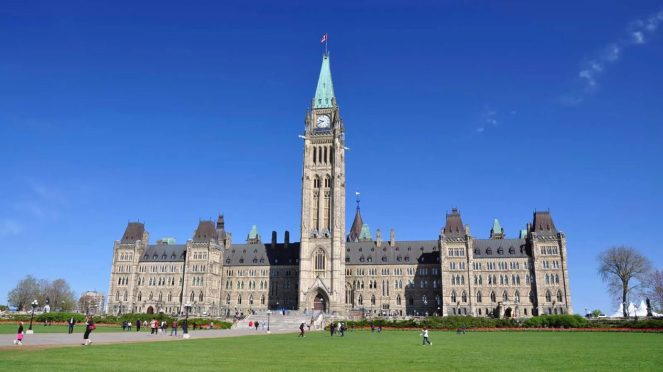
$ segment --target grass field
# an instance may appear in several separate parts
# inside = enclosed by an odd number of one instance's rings
[[[43,323],[33,323],[33,331],[36,333],[68,333],[68,326],[62,325],[53,325],[45,327],[44,328]],[[18,323],[13,324],[3,323],[0,326],[0,334],[16,334],[18,329]],[[94,332],[122,332],[122,327],[111,327],[99,326]],[[85,329],[85,324],[77,324],[74,328],[74,333],[84,333]],[[27,331],[29,327],[29,322],[24,322],[24,331]],[[135,332],[135,327],[132,328]]]
[[[196,339],[168,342],[150,342],[27,350],[13,349],[0,351],[0,371],[30,371],[47,367],[49,372],[81,370],[108,371],[159,371],[181,369],[187,371],[309,371],[316,370],[351,371],[570,371],[660,371],[663,365],[663,334],[627,333],[500,332],[457,334],[450,332],[431,332],[432,346],[422,347],[419,332],[405,331],[388,331],[378,334],[367,331],[348,333],[345,338],[331,337],[325,332],[309,332],[306,338],[298,338],[296,334],[255,336],[212,339]]]

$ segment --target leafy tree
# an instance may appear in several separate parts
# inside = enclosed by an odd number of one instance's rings
[[[594,310],[590,313],[595,317],[599,317],[598,316],[603,313],[601,310]]]
[[[657,307],[660,311],[663,307],[663,271],[657,269],[653,271],[648,275],[646,277],[644,281],[644,289],[643,293],[650,299],[651,305],[653,307]]]
[[[651,270],[651,262],[634,248],[623,246],[615,246],[599,254],[597,258],[598,264],[598,273],[601,278],[607,285],[607,290],[611,295],[616,296],[620,295],[623,305],[623,316],[628,317],[627,310],[628,305],[627,300],[629,294],[638,288]]]
[[[19,311],[25,308],[29,307],[33,300],[35,300],[38,294],[38,282],[36,278],[31,275],[27,275],[24,279],[20,280],[15,288],[8,293],[8,300],[10,304],[16,307]]]

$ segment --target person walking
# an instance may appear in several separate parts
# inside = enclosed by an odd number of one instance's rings
[[[259,327],[259,321],[256,321],[254,324],[256,331],[258,331]]]
[[[139,318],[136,323],[137,328],[137,332],[140,332],[141,322],[141,321]]]
[[[152,318],[152,320],[150,322],[151,333],[150,336],[153,336],[156,332],[157,334],[157,323],[155,319],[156,318]]]
[[[263,321],[262,324],[262,329],[264,332],[265,328],[265,321]]]
[[[252,329],[253,327],[253,323],[251,320],[249,323],[249,329]]]
[[[330,325],[330,334],[332,338],[334,334],[334,324],[333,321]]]
[[[161,327],[162,333],[160,334],[165,335],[166,333],[167,327],[168,325],[166,321],[164,319],[161,324]]]
[[[132,325],[131,321],[128,321],[127,326],[128,324],[128,330],[131,331],[132,331]]]
[[[19,322],[19,325],[17,333],[17,338],[14,342],[15,345],[22,345],[23,335],[23,321]]]
[[[433,343],[428,340],[428,332],[427,328],[424,327],[422,330],[423,342],[423,346],[426,346],[426,343],[430,344],[432,347]]]
[[[173,319],[171,326],[171,332],[170,336],[173,336],[173,332],[177,337],[177,332],[178,324],[177,319]]]
[[[342,337],[344,337],[344,332],[345,334],[346,327],[344,323],[340,323],[340,332]]]
[[[300,329],[300,333],[298,337],[305,337],[304,323],[301,323],[299,329]]]
[[[75,326],[76,321],[73,315],[72,315],[68,322],[69,330],[68,329],[68,334],[72,334],[74,329],[74,324]]]
[[[85,346],[89,346],[92,342],[89,338],[90,333],[95,329],[96,329],[92,316],[88,316],[86,322],[86,330],[84,334],[84,341],[83,345]]]
[[[462,325],[462,334],[466,334],[466,327],[464,323]]]

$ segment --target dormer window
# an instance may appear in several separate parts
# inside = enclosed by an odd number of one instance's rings
[[[512,256],[513,255],[515,254],[515,250],[514,247],[510,247],[509,252]]]
[[[361,252],[362,252],[362,248],[360,247],[358,251]]]
[[[173,253],[171,256],[171,259],[175,259],[176,257],[175,253],[174,255]]]
[[[408,256],[405,257],[405,262],[410,262],[410,257]]]
[[[277,263],[278,263],[278,259],[275,259],[274,262]]]
[[[231,260],[229,259],[227,259],[226,262],[228,264],[230,264]]]
[[[167,257],[167,255],[165,254],[164,255],[163,253],[162,258],[164,261]]]
[[[155,260],[159,257],[155,254],[154,256],[153,256],[154,261]]]
[[[489,246],[486,250],[486,254],[488,255],[492,255],[492,250]]]
[[[398,256],[397,259],[398,262],[401,262],[402,261],[402,257],[400,256]]]
[[[503,248],[501,247],[498,248],[498,253],[499,255],[503,255],[504,253]]]
[[[239,261],[239,263],[244,263],[244,259],[242,258],[240,258]]]
[[[347,263],[351,262],[350,261],[350,258],[346,256],[345,261]]]
[[[258,261],[259,260],[255,259],[254,258],[253,263],[257,263]]]
[[[479,248],[475,248],[475,252],[474,250],[475,255],[480,255],[480,250]]]
[[[347,247],[346,252],[350,252],[350,248],[348,248]]]
[[[264,259],[260,259],[260,263],[264,263]]]
[[[367,260],[368,262],[372,262],[372,257],[369,256]]]
[[[385,256],[383,256],[382,259],[383,262],[387,262],[387,257]]]
[[[424,257],[423,256],[420,258],[421,262],[424,262]]]
[[[144,255],[144,259],[146,260],[150,257],[147,255],[148,254]]]

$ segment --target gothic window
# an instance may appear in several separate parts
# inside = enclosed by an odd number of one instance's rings
[[[463,291],[461,296],[462,302],[467,302],[467,295],[465,291]]]
[[[119,291],[117,291],[116,294],[115,298],[116,297],[115,301],[119,301],[120,299]]]
[[[226,304],[229,305],[230,305],[230,295],[228,294],[226,298]]]
[[[425,306],[427,303],[427,297],[428,296],[424,295],[422,297],[422,302]]]
[[[478,303],[481,303],[482,301],[482,295],[480,291],[478,293],[477,291],[476,299]]]
[[[315,259],[315,270],[325,270],[325,257],[324,252],[320,251],[319,250],[316,254]]]
[[[514,295],[514,301],[517,303],[521,302],[520,301],[520,295],[518,291],[516,291]]]
[[[372,295],[371,298],[371,305],[375,305],[376,304],[376,300],[374,295]]]
[[[545,282],[546,284],[550,284],[549,276],[547,273],[545,277]]]
[[[465,275],[461,276],[461,285],[464,285],[464,276]]]
[[[546,301],[547,302],[551,302],[552,300],[550,291],[546,291],[545,297]]]
[[[396,303],[399,307],[401,304],[401,297],[402,296],[398,295],[396,301]]]
[[[530,283],[530,276],[528,275],[526,275],[526,284],[529,285]]]
[[[489,246],[486,250],[486,254],[488,255],[492,255],[492,250]]]
[[[456,292],[454,291],[452,291],[451,296],[451,302],[456,302]]]
[[[504,284],[503,277],[504,276],[500,275],[500,285],[503,285]]]
[[[409,305],[414,305],[414,299],[412,295],[409,297]]]
[[[503,294],[502,298],[503,300],[504,301],[508,301],[508,296],[506,291],[504,291]]]
[[[161,303],[162,299],[162,294],[161,291],[158,295],[158,301],[160,301]]]
[[[261,305],[264,305],[265,303],[265,296],[263,295],[261,295],[260,300]]]
[[[488,275],[488,283],[489,285],[492,284],[492,279],[490,275]]]
[[[359,305],[363,305],[363,299],[362,295],[359,295],[358,299],[358,303]]]
[[[555,283],[558,284],[559,284],[559,276],[557,273],[555,276]]]
[[[498,253],[499,255],[503,255],[504,253],[503,248],[501,247],[498,248]]]
[[[451,279],[451,284],[454,285],[456,284],[455,276],[452,276]]]
[[[190,301],[194,301],[195,297],[195,295],[193,291],[192,291],[190,295]]]
[[[138,297],[137,296],[138,301],[141,301],[142,299],[142,292],[139,292]]]
[[[252,305],[253,303],[253,299],[252,294],[249,298],[249,305]]]
[[[561,291],[558,290],[557,293],[557,300],[558,302],[562,302],[562,295]]]
[[[520,285],[520,279],[519,275],[517,276],[516,277],[516,284],[519,285]]]
[[[494,291],[491,291],[490,298],[491,298],[491,302],[496,302],[496,298],[495,293]]]
[[[241,295],[238,295],[237,300],[237,304],[241,305],[242,301]]]
[[[172,300],[172,295],[173,294],[169,293],[167,299],[168,302],[171,302]]]

